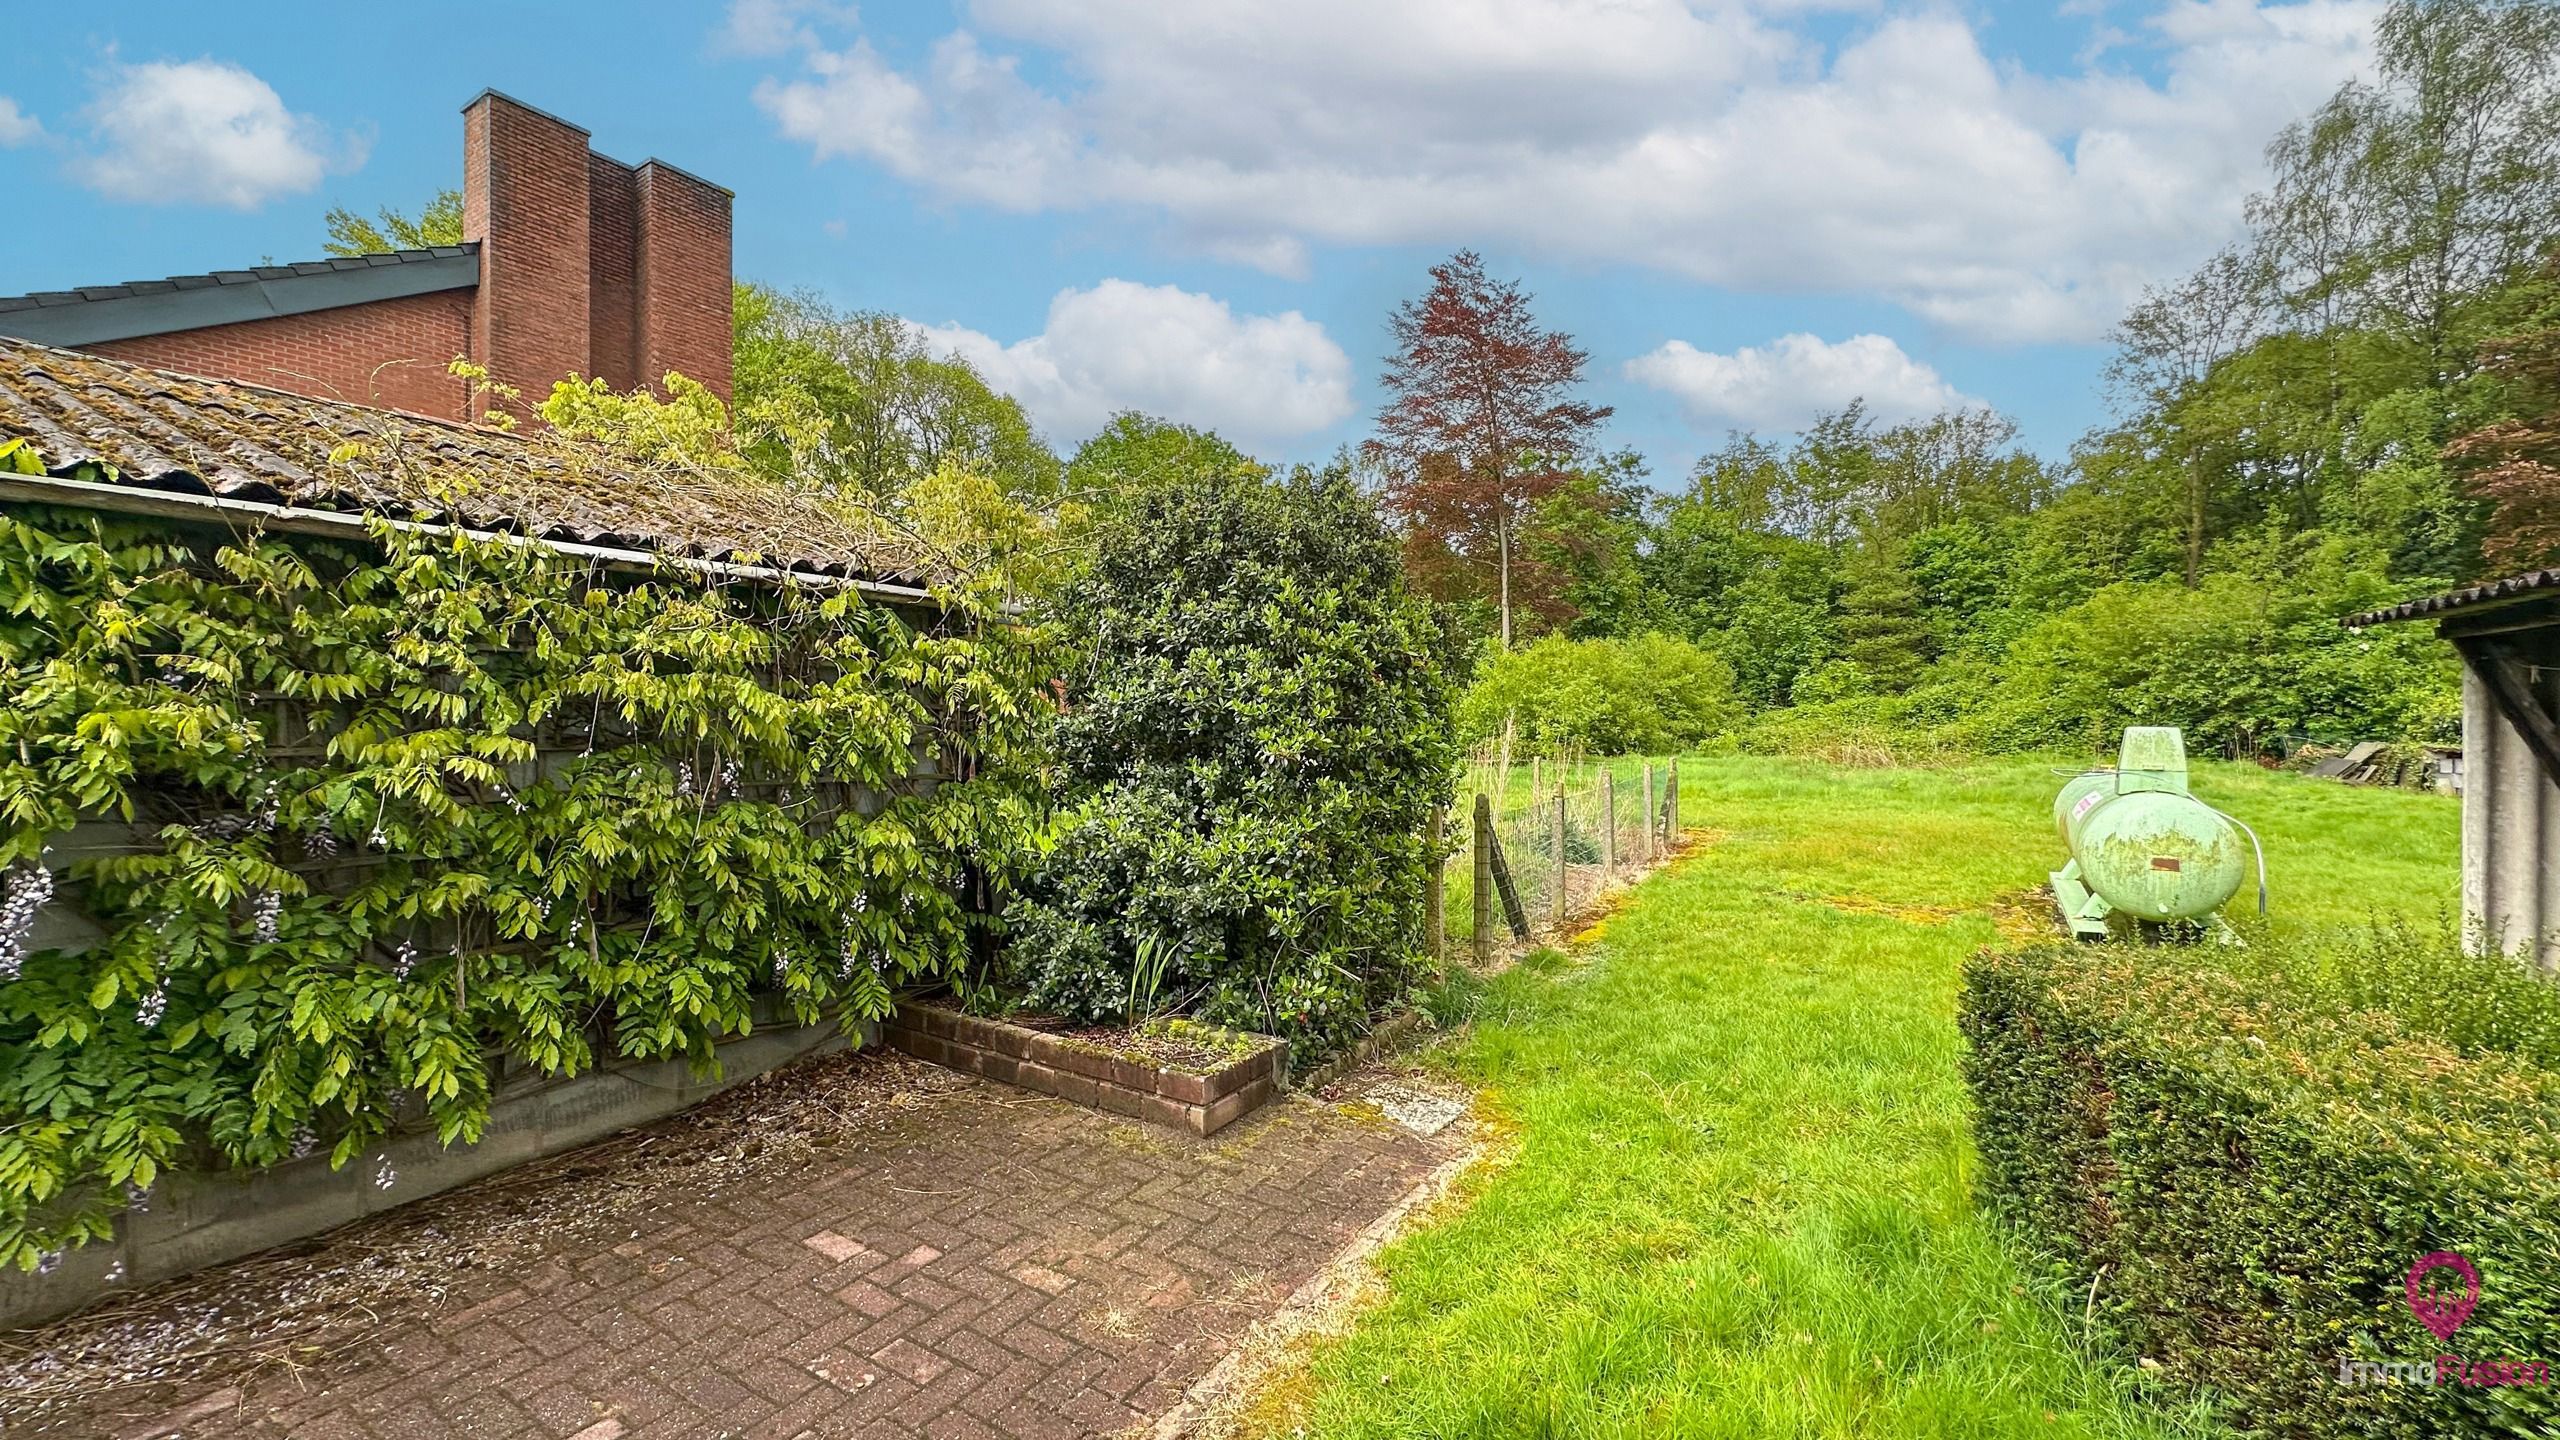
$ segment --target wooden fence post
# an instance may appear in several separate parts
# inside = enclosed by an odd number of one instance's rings
[[[1479,969],[1489,968],[1492,960],[1492,937],[1494,900],[1492,803],[1490,797],[1480,793],[1476,798],[1473,829],[1473,859],[1474,883],[1472,901],[1473,960]]]
[[[1446,859],[1443,848],[1444,844],[1446,813],[1445,807],[1434,805],[1428,818],[1426,851],[1428,866],[1424,897],[1424,927],[1427,952],[1434,963],[1445,963],[1447,957],[1444,912],[1444,892]]]
[[[1653,821],[1655,798],[1654,767],[1648,759],[1642,766],[1642,807],[1640,828],[1643,834],[1642,856],[1648,862],[1657,857]]]
[[[1543,760],[1541,756],[1532,755],[1532,781],[1530,793],[1533,798],[1543,791]]]
[[[1604,763],[1599,773],[1603,816],[1602,876],[1604,886],[1615,879],[1617,834],[1613,774]]]
[[[1564,931],[1569,908],[1569,866],[1566,846],[1568,833],[1566,792],[1560,782],[1555,791],[1552,808],[1552,838],[1555,858],[1554,871],[1554,895],[1551,907],[1551,929],[1560,937]]]
[[[1666,854],[1676,845],[1679,837],[1678,802],[1678,775],[1676,757],[1669,762],[1664,805],[1664,842]]]

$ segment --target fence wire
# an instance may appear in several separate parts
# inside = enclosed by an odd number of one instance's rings
[[[1640,757],[1597,758],[1574,754],[1506,759],[1496,747],[1474,755],[1462,776],[1443,838],[1450,857],[1444,871],[1445,954],[1460,958],[1470,952],[1475,886],[1473,831],[1477,796],[1490,801],[1495,839],[1532,940],[1551,942],[1571,933],[1578,918],[1593,910],[1608,886],[1630,882],[1662,857],[1668,847],[1664,827],[1671,768],[1669,760]],[[1492,901],[1493,948],[1498,951],[1515,942],[1501,897]]]

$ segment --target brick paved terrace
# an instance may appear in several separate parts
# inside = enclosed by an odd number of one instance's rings
[[[1295,1096],[1207,1141],[868,1052],[801,1064],[663,1125],[351,1227],[300,1251],[258,1257],[41,1329],[0,1337],[0,1433],[129,1437],[527,1437],[1070,1436],[1114,1434],[1147,1423],[1457,1146],[1455,1131],[1427,1141],[1364,1110]]]

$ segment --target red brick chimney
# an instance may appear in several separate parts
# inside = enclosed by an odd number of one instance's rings
[[[464,245],[279,265],[0,298],[0,334],[176,370],[452,418],[470,418],[464,387],[446,372],[458,354],[522,393],[527,409],[572,373],[627,389],[680,371],[728,400],[732,376],[731,197],[728,191],[653,159],[635,168],[590,151],[587,131],[491,90],[465,106]]]
[[[470,319],[470,354],[498,380],[536,402],[573,372],[626,389],[679,371],[728,400],[732,373],[731,192],[658,161],[631,167],[590,151],[587,130],[489,90],[465,107],[464,236],[479,243],[480,275]]]
[[[734,338],[730,191],[652,158],[636,170],[637,228],[634,294],[634,355],[640,378],[657,385],[670,370],[701,382],[725,401],[731,397]]]

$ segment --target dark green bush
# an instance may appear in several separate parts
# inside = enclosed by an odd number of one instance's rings
[[[1440,658],[1449,647],[1428,606],[1405,590],[1397,543],[1346,476],[1303,474],[1281,481],[1245,474],[1187,480],[1141,496],[1105,530],[1094,566],[1062,603],[1077,661],[1056,743],[1068,787],[1054,848],[1008,916],[1013,936],[998,982],[1028,1004],[1074,1018],[1103,1020],[1168,1008],[1294,1039],[1301,1058],[1339,1047],[1411,986],[1420,965],[1426,817],[1450,795],[1452,683]]]
[[[1977,957],[1968,970],[1962,1012],[1985,1200],[2061,1263],[2110,1331],[2173,1379],[2221,1396],[2236,1431],[2253,1436],[2546,1435],[2560,1416],[2560,1389],[2342,1383],[2346,1361],[2560,1360],[2560,1076],[2539,1062],[2549,1001],[2517,987],[2541,982],[2467,961],[2439,973],[2444,986],[2482,990],[2506,1019],[2463,1035],[2452,1005],[2409,1017],[2355,1004],[2396,1004],[2430,958],[2383,933],[2372,945],[2315,958],[2206,949],[2062,948]],[[2468,1256],[2483,1281],[2479,1305],[2448,1345],[2422,1327],[2405,1303],[2405,1276],[2417,1258],[2442,1249]],[[2383,954],[2396,979],[2352,975],[2340,956]]]

